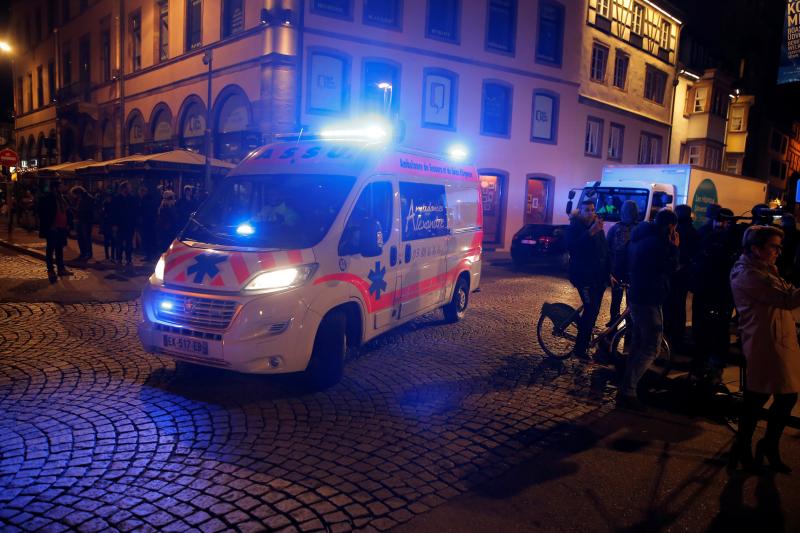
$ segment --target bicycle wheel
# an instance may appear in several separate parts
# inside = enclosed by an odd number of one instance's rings
[[[613,336],[611,344],[611,353],[615,366],[622,369],[629,355],[625,348],[626,340],[626,326],[622,326]],[[666,338],[662,336],[659,352],[654,364],[655,369],[660,376],[666,377],[671,369],[671,349]]]
[[[579,316],[576,310],[567,304],[559,303],[552,304],[544,303],[537,325],[537,338],[540,345],[547,356],[558,359],[567,358],[573,351],[577,340],[578,326],[577,321]]]

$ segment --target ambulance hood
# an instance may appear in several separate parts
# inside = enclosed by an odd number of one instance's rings
[[[166,285],[191,289],[227,292],[239,292],[256,276],[263,272],[314,263],[315,257],[312,249],[271,251],[244,251],[198,244],[189,244],[175,240],[165,255],[164,281]]]

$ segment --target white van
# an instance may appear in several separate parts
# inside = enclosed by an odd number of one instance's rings
[[[479,287],[481,266],[482,216],[477,169],[434,156],[373,141],[346,139],[314,139],[271,144],[254,151],[219,184],[160,260],[142,295],[143,316],[137,331],[146,351],[164,354],[181,361],[251,373],[306,372],[316,386],[327,386],[341,379],[346,350],[439,307],[450,321],[460,321],[467,308],[470,293]]]

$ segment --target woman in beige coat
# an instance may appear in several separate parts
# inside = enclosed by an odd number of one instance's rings
[[[781,461],[779,453],[779,441],[800,392],[800,350],[792,310],[800,306],[800,290],[782,280],[775,265],[782,248],[783,232],[778,228],[766,226],[753,226],[744,233],[743,244],[744,252],[733,268],[731,274],[731,287],[738,312],[743,351],[747,361],[747,380],[744,393],[744,404],[736,440],[729,461],[734,468],[739,461],[746,467],[758,466],[766,456],[771,468],[787,474],[792,470]],[[752,455],[751,443],[760,411],[770,397],[774,397],[769,413],[766,435],[756,444],[756,456]]]

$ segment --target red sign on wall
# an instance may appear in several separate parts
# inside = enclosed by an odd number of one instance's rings
[[[0,165],[7,166],[17,166],[19,161],[17,153],[13,149],[6,149],[0,150]]]

